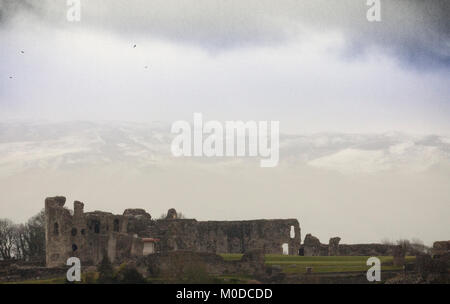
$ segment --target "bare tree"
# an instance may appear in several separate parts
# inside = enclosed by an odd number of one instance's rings
[[[26,225],[22,224],[18,225],[15,225],[14,230],[14,238],[15,254],[15,258],[18,259],[24,260],[27,256],[27,252],[26,247],[27,249],[25,236],[26,234]]]
[[[18,225],[7,219],[0,220],[0,258],[5,260],[16,259],[31,260],[42,261],[45,257],[45,214],[43,210],[41,212],[29,219],[27,223]]]
[[[407,239],[401,239],[397,241],[397,245],[401,246],[406,252],[412,255],[416,255],[420,253],[428,253],[431,249],[425,245],[424,244],[421,240],[417,238],[413,238],[411,241]]]
[[[430,248],[425,245],[422,240],[421,240],[417,238],[413,238],[411,241],[411,247],[415,250],[422,253],[428,253],[430,250]]]
[[[15,242],[16,238],[15,231],[15,224],[11,221],[7,219],[0,219],[0,257],[4,260],[9,260],[14,258],[15,248]]]
[[[41,212],[29,219],[27,223],[23,225],[18,225],[16,228],[17,231],[16,236],[17,253],[18,257],[23,259],[30,260],[43,260],[45,257],[45,213],[43,209]]]
[[[383,238],[381,241],[381,244],[388,245],[392,245],[394,244],[390,239],[386,237],[387,238]]]
[[[409,240],[407,239],[400,239],[396,241],[397,245],[401,246],[405,251],[411,248],[411,245]]]

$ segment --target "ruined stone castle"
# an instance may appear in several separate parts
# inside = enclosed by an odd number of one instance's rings
[[[259,249],[268,254],[286,254],[295,255],[299,252],[301,240],[299,222],[295,219],[257,220],[239,221],[198,221],[194,219],[179,219],[174,209],[169,210],[165,219],[154,220],[144,209],[126,209],[122,215],[115,215],[111,213],[99,211],[91,212],[84,212],[84,204],[78,201],[74,202],[73,212],[65,207],[66,197],[53,197],[45,199],[46,229],[46,262],[48,267],[54,267],[64,265],[69,257],[79,257],[83,265],[97,265],[106,254],[112,262],[116,262],[157,252],[168,252],[180,250],[187,250],[197,252],[224,253],[244,253],[255,249]]]

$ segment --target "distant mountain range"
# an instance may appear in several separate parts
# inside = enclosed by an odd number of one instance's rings
[[[166,163],[174,160],[170,153],[170,144],[174,135],[170,133],[170,125],[163,123],[151,123],[147,124],[120,122],[66,122],[62,123],[0,123],[0,168],[4,175],[33,168],[69,169],[74,167],[121,163],[127,164],[139,168]],[[281,166],[297,161],[318,168],[335,170],[345,173],[371,173],[400,167],[415,170],[424,170],[443,161],[450,161],[450,137],[435,135],[421,136],[393,132],[380,134],[356,134],[324,133],[309,135],[280,135],[280,152]],[[231,160],[224,158],[212,160],[224,162]]]

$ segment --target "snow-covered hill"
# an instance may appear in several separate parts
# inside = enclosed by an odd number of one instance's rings
[[[145,168],[150,165],[166,164],[174,160],[170,153],[170,144],[174,135],[170,133],[170,125],[163,123],[152,123],[146,124],[119,122],[96,123],[92,122],[68,122],[64,123],[0,123],[0,169],[3,175],[34,168],[71,169],[75,167],[96,166],[119,163],[139,168]],[[281,135],[280,144],[281,165],[299,162],[318,168],[336,170],[345,173],[371,173],[390,169],[403,168],[413,170],[425,170],[438,163],[450,160],[450,138],[436,135],[416,136],[393,132],[381,134],[352,134],[326,133],[310,135]],[[215,159],[222,162],[230,161],[230,159]]]

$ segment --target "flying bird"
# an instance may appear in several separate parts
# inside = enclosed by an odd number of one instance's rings
[[[21,53],[24,54],[24,51],[22,49]]]
[[[134,44],[133,48],[137,48],[135,47],[138,45]]]

